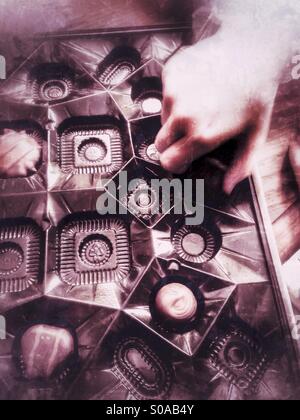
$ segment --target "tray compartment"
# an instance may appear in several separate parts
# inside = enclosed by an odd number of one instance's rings
[[[106,220],[83,220],[66,225],[62,230],[60,237],[60,274],[63,281],[72,286],[100,284],[108,282],[120,282],[128,275],[131,265],[129,238],[128,228],[123,222],[117,219],[108,219]]]

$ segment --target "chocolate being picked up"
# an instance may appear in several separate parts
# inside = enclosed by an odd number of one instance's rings
[[[204,299],[201,293],[193,283],[182,278],[173,276],[160,281],[153,290],[150,299],[150,309],[152,314],[153,320],[161,326],[164,330],[180,333],[185,333],[194,328],[200,317],[204,306]]]
[[[144,159],[149,162],[153,163],[157,163],[160,162],[160,154],[157,149],[154,143],[149,144],[145,143],[144,143],[140,146],[139,151],[139,155]]]
[[[41,153],[42,149],[37,139],[30,135],[24,130],[19,132],[9,129],[5,129],[3,135],[0,135],[0,177],[5,178],[15,178],[26,177],[37,171],[37,166],[41,158]]]

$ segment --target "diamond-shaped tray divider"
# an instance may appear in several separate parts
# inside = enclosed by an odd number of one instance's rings
[[[197,351],[207,336],[217,320],[221,315],[224,308],[235,290],[235,286],[218,278],[186,268],[174,263],[169,263],[163,260],[155,260],[149,270],[143,278],[130,299],[126,308],[126,313],[160,336],[170,344],[189,356],[193,356]],[[175,275],[179,279],[193,283],[200,293],[204,302],[204,307],[197,322],[189,331],[179,333],[168,330],[153,318],[151,305],[155,305],[151,300],[152,291],[162,280]]]
[[[220,277],[229,282],[237,284],[259,283],[268,281],[268,273],[255,222],[234,213],[234,209],[228,209],[227,213],[205,207],[205,218],[203,224],[199,226],[189,226],[184,223],[187,216],[182,217],[171,214],[167,216],[153,230],[153,241],[156,255],[170,261],[176,261],[188,267]]]
[[[121,206],[126,208],[128,213],[130,213],[134,216],[147,227],[153,227],[163,218],[165,214],[170,212],[174,205],[174,195],[171,189],[169,203],[163,203],[162,197],[159,191],[152,184],[152,180],[172,179],[171,175],[167,173],[159,167],[149,163],[147,164],[139,159],[132,159],[122,172],[116,175],[105,187],[108,193],[118,200]]]

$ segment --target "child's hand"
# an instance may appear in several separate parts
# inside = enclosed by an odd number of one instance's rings
[[[174,173],[184,173],[193,161],[229,140],[242,134],[238,152],[225,177],[224,189],[229,195],[236,185],[250,174],[257,150],[267,138],[282,65],[271,48],[266,48],[266,44],[258,45],[253,41],[243,40],[222,31],[213,37],[177,53],[166,65],[163,76],[164,90],[164,99],[162,120],[163,126],[156,140],[156,146],[161,155],[162,167]]]

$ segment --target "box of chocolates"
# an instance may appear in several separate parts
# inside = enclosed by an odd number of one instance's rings
[[[178,191],[170,190],[169,202],[153,187],[152,180],[171,182],[176,178],[160,167],[160,156],[153,142],[161,127],[163,65],[179,48],[188,42],[189,34],[186,30],[173,28],[149,28],[142,31],[124,30],[66,35],[31,41],[35,46],[33,53],[0,87],[0,315],[5,321],[5,339],[0,341],[0,399],[49,400],[69,399],[98,400],[143,400],[292,399],[299,393],[298,359],[292,334],[289,302],[278,272],[277,259],[260,189],[258,174],[240,184],[229,197],[222,192],[222,179],[232,154],[229,146],[197,161],[182,179],[204,180],[203,223],[187,224],[194,211],[184,205],[182,214],[178,214]],[[197,204],[197,190],[191,200]],[[179,199],[184,204],[186,196]]]

